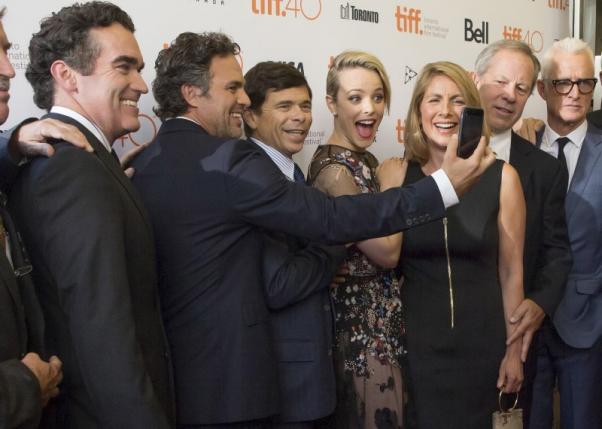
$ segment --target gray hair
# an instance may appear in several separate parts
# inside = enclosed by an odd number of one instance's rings
[[[545,52],[542,61],[542,79],[546,79],[550,78],[555,54],[559,52],[562,52],[570,54],[583,54],[587,55],[591,63],[593,70],[594,66],[594,59],[593,52],[589,46],[582,40],[577,38],[566,37],[564,39],[554,42],[550,48]]]
[[[477,75],[481,76],[487,71],[491,63],[492,58],[499,52],[503,50],[509,50],[524,54],[526,56],[532,61],[534,72],[531,84],[531,91],[534,88],[541,68],[540,63],[530,47],[525,43],[521,41],[502,39],[490,44],[479,53],[475,63],[475,71]]]

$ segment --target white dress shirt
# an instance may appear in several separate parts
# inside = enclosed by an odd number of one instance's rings
[[[576,166],[582,145],[586,135],[588,125],[586,120],[582,124],[566,136],[561,136],[554,131],[550,127],[546,125],[540,148],[544,151],[555,157],[558,157],[558,145],[556,140],[561,137],[566,137],[571,140],[564,146],[564,152],[568,170],[569,184],[570,185]]]
[[[508,128],[508,130],[502,133],[493,135],[490,139],[489,143],[490,147],[496,154],[496,158],[504,161],[508,163],[510,155],[511,143],[512,130]]]
[[[112,151],[111,145],[106,137],[96,125],[80,114],[68,108],[60,106],[53,106],[50,111],[52,113],[60,114],[71,118],[75,120],[85,127],[89,131],[99,140],[106,149],[110,152]]]

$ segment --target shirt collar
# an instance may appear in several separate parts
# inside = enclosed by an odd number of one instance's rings
[[[61,106],[53,106],[49,112],[59,114],[72,118],[78,122],[94,135],[109,152],[113,151],[112,150],[111,145],[105,135],[100,130],[96,125],[82,115],[76,112],[71,109]]]
[[[496,158],[509,162],[510,147],[511,141],[511,134],[512,130],[509,129],[501,133],[492,135],[489,144],[492,149],[496,154]]]
[[[294,161],[290,158],[286,156],[274,148],[266,144],[255,138],[251,137],[250,139],[260,147],[272,160],[281,171],[290,181],[294,181],[294,171],[295,165]]]
[[[562,137],[566,137],[570,139],[571,143],[575,145],[578,148],[580,148],[585,138],[587,131],[588,126],[587,121],[583,121],[583,123],[570,133],[565,136],[561,136],[554,131],[551,127],[545,126],[544,137],[541,142],[548,147],[552,147],[558,138]]]

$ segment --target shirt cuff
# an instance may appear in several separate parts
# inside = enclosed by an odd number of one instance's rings
[[[444,205],[446,209],[459,203],[458,197],[454,189],[452,184],[447,175],[442,169],[436,171],[430,176],[434,179],[442,197]]]

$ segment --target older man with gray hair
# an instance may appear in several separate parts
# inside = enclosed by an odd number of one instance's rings
[[[563,169],[567,171],[569,182],[565,205],[568,232],[573,261],[563,296],[554,315],[553,322],[543,326],[537,352],[537,373],[535,378],[532,413],[530,422],[531,428],[550,428],[552,423],[552,391],[556,380],[560,393],[561,424],[563,428],[602,428],[602,317],[602,206],[602,130],[594,126],[586,120],[596,82],[592,51],[583,41],[573,38],[566,38],[554,43],[544,55],[542,66],[542,77],[537,83],[538,92],[547,104],[547,127],[538,135],[537,144],[543,150],[558,158]]]
[[[522,338],[523,347],[522,358],[525,363],[525,381],[521,395],[521,405],[524,410],[525,423],[528,427],[533,379],[535,374],[536,362],[534,353],[527,354],[530,343],[538,338],[537,333],[543,321],[551,319],[562,295],[571,262],[564,209],[564,202],[567,179],[557,160],[535,147],[512,131],[513,126],[521,116],[526,103],[535,85],[540,68],[540,64],[528,45],[520,41],[500,40],[486,47],[476,59],[474,80],[479,90],[487,121],[493,133],[490,143],[497,157],[510,163],[519,173],[526,200],[527,216],[524,250],[524,279],[525,299],[514,312],[511,320],[519,326],[508,342]]]

